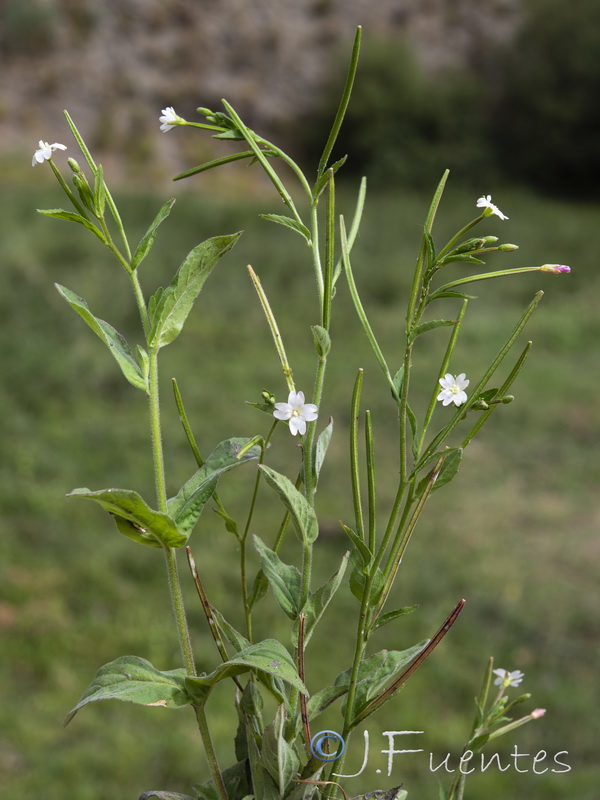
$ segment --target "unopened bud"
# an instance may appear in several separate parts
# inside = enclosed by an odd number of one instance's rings
[[[507,243],[500,245],[497,249],[501,252],[510,252],[519,249],[517,245],[509,243]]]
[[[506,395],[501,398],[501,403],[503,404],[507,404],[511,403],[514,399],[514,395]]]
[[[267,405],[274,405],[275,403],[275,397],[272,393],[265,389],[261,392],[261,396]]]
[[[480,399],[475,402],[471,405],[471,410],[488,410],[489,408],[489,404],[485,401]]]
[[[532,719],[536,719],[540,718],[545,715],[546,711],[546,709],[540,708],[532,710],[531,715],[530,715]]]
[[[487,236],[483,237],[483,241],[485,245],[490,245],[495,243],[499,240],[497,236],[489,235],[491,236]]]
[[[571,269],[569,266],[556,264],[545,264],[540,267],[540,271],[548,272],[554,274],[570,273]]]
[[[67,162],[73,173],[77,174],[81,172],[81,169],[77,161],[73,158],[69,157],[67,160]]]

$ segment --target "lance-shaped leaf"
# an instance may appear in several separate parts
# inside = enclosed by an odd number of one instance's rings
[[[38,213],[57,219],[62,219],[66,221],[72,221],[82,225],[92,232],[101,240],[103,244],[107,243],[101,231],[87,218],[77,213],[68,211],[61,209],[47,209],[45,210],[37,209]]]
[[[135,387],[147,391],[147,382],[124,337],[119,333],[108,323],[94,316],[91,312],[85,300],[60,284],[55,284],[59,293],[69,304],[85,321],[89,326],[107,346],[118,364],[127,380]]]
[[[140,241],[132,258],[131,266],[134,270],[139,265],[149,252],[153,245],[159,226],[168,216],[175,202],[174,198],[166,202],[161,208],[150,226]]]
[[[345,573],[350,553],[346,552],[343,558],[339,569],[325,584],[315,591],[313,595],[309,598],[302,609],[302,613],[306,616],[304,631],[304,645],[306,646],[312,635],[316,626],[320,620],[330,602],[340,585]],[[297,621],[294,626],[294,631],[296,638],[298,632],[299,622]]]
[[[318,480],[325,457],[333,432],[333,418],[330,418],[329,424],[326,427],[320,434],[314,447],[314,455],[313,459],[315,475],[316,479]]]
[[[269,214],[260,214],[259,216],[267,220],[284,226],[298,233],[310,244],[311,240],[311,235],[309,229],[299,221],[285,215]]]
[[[426,645],[428,640],[402,651],[383,650],[362,661],[359,667],[356,691],[354,701],[354,715],[358,714],[368,703],[374,697],[384,688],[386,684],[402,671]],[[351,668],[338,675],[335,681],[335,685],[342,686],[349,684],[351,673]]]
[[[141,543],[152,544],[157,541],[159,545],[171,547],[182,547],[186,542],[188,537],[178,529],[176,522],[168,515],[150,508],[139,494],[132,490],[114,488],[92,491],[86,488],[77,488],[66,496],[73,497],[83,497],[93,500],[98,503],[118,520],[124,520],[133,524],[138,530]],[[132,534],[128,533],[118,525],[120,531],[131,538],[135,538]],[[145,541],[147,538],[155,541]]]
[[[69,723],[79,709],[90,703],[105,700],[114,699],[143,705],[170,708],[178,708],[190,704],[191,700],[184,687],[185,669],[181,668],[165,672],[158,671],[150,662],[136,656],[123,656],[101,667],[90,686],[86,689],[77,705],[70,711],[65,720],[65,725]]]
[[[286,615],[293,620],[297,619],[301,607],[302,589],[302,576],[295,566],[285,564],[274,551],[270,550],[261,540],[258,536],[254,536],[255,546],[261,558],[261,564],[263,572],[270,584],[275,598]]]
[[[283,798],[287,787],[298,772],[299,760],[293,749],[284,737],[285,718],[285,705],[279,705],[273,722],[266,726],[263,733],[261,752],[263,765],[275,782],[280,797]]]
[[[273,639],[268,639],[251,646],[239,652],[232,658],[218,666],[214,671],[209,674],[186,678],[186,688],[193,697],[195,702],[203,704],[206,700],[211,689],[221,680],[250,671],[254,671],[275,677],[289,684],[303,694],[308,694],[307,690],[299,676],[291,656],[281,643]]]
[[[218,481],[222,474],[233,468],[259,457],[260,453],[260,447],[253,447],[242,455],[241,459],[237,457],[241,450],[251,440],[247,438],[232,438],[219,443],[204,463],[179,491],[176,496],[168,500],[167,506],[169,515],[175,520],[178,528],[188,536],[199,518],[206,503],[215,491]]]
[[[440,488],[450,482],[457,474],[461,464],[463,455],[463,448],[454,448],[449,450],[443,461],[434,484],[433,483],[432,492]],[[417,495],[420,495],[425,489],[431,477],[431,471],[419,482],[417,489]]]
[[[180,793],[160,790],[155,790],[153,791],[145,792],[140,796],[139,800],[195,800],[191,797]],[[217,796],[215,792],[215,800]]]
[[[149,345],[160,348],[170,343],[178,336],[205,281],[221,257],[235,245],[241,234],[239,233],[211,238],[194,248],[183,261],[170,285],[162,292],[154,308],[152,328],[149,335]]]
[[[409,342],[414,341],[418,336],[436,328],[443,327],[452,326],[456,324],[456,320],[436,319],[438,320],[431,320],[416,326],[411,331],[409,337]]]
[[[258,467],[264,474],[268,484],[278,493],[282,501],[290,513],[301,539],[306,543],[312,543],[318,538],[318,521],[314,510],[303,495],[299,492],[288,478],[263,464]]]

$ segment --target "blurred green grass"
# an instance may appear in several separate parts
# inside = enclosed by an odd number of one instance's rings
[[[424,755],[458,750],[469,730],[473,698],[488,656],[495,655],[497,666],[524,670],[533,705],[548,708],[546,718],[519,731],[502,752],[569,751],[570,773],[537,775],[492,771],[473,777],[467,795],[496,799],[526,794],[531,800],[597,797],[597,708],[598,402],[598,272],[590,234],[597,226],[598,206],[566,204],[508,186],[493,195],[511,221],[492,220],[480,229],[521,245],[519,252],[488,262],[489,267],[556,262],[572,264],[573,274],[559,278],[538,274],[478,286],[451,369],[478,375],[506,337],[521,311],[540,287],[546,294],[523,340],[535,340],[529,362],[515,385],[516,402],[500,409],[468,452],[456,482],[435,495],[411,544],[395,593],[396,606],[420,602],[420,610],[383,631],[373,646],[402,648],[432,634],[460,596],[469,603],[451,635],[382,715],[371,720],[372,762],[364,775],[347,783],[352,794],[381,785],[374,771],[385,730],[425,730],[417,745],[427,753],[399,758],[392,780],[403,782],[411,797],[436,797],[438,773],[430,775]],[[125,275],[83,230],[36,216],[32,209],[58,206],[57,190],[42,180],[40,186],[8,186],[0,197],[3,234],[3,291],[0,296],[2,364],[0,404],[3,450],[0,487],[0,625],[1,633],[0,775],[6,796],[16,800],[42,796],[47,800],[136,797],[149,788],[187,789],[206,774],[191,715],[105,703],[86,710],[64,731],[60,723],[101,664],[128,652],[143,656],[165,670],[180,663],[160,555],[118,536],[102,512],[63,495],[77,485],[133,487],[149,498],[153,491],[144,397],[127,385],[102,346],[51,287],[59,281],[86,298],[94,312],[114,324],[132,343],[139,340]],[[171,399],[170,378],[176,375],[203,453],[226,437],[266,431],[266,418],[244,404],[267,387],[282,397],[286,392],[264,319],[244,266],[250,262],[263,281],[281,327],[298,386],[309,393],[314,357],[309,325],[316,323],[314,288],[307,254],[289,232],[257,219],[257,212],[277,211],[273,197],[227,200],[201,195],[201,181],[176,188],[179,199],[141,273],[147,291],[168,280],[189,249],[208,236],[246,229],[242,241],[210,278],[181,338],[164,352],[162,371],[163,412],[169,485],[172,492],[195,470]],[[317,496],[323,531],[315,566],[316,581],[333,573],[346,547],[337,520],[351,521],[346,438],[351,387],[358,367],[365,367],[364,408],[371,408],[375,427],[380,525],[393,497],[396,466],[396,419],[387,387],[361,333],[342,278],[334,307],[333,352],[321,416],[335,418],[335,432]],[[428,201],[427,193],[388,192],[368,198],[364,226],[352,259],[366,306],[392,367],[399,367],[404,302]],[[191,542],[211,600],[240,627],[234,540],[207,509]],[[346,667],[351,651],[356,600],[342,593],[310,648],[308,684],[314,690]],[[222,763],[231,762],[234,724],[229,687],[219,687],[209,706]],[[416,404],[426,401],[445,334],[438,330],[419,341]],[[472,214],[476,195],[449,188],[435,235],[441,241]],[[144,231],[164,198],[139,193],[119,198],[133,240]],[[197,600],[184,572],[199,668],[212,669],[215,659]],[[231,512],[241,520],[251,492],[252,469],[229,475],[219,490]],[[259,606],[256,635],[287,635],[284,615],[267,599]],[[270,542],[281,511],[265,490],[253,531]],[[272,448],[271,463],[292,473],[298,460],[294,441],[282,432]],[[342,187],[340,209],[349,214],[353,204],[351,187]],[[362,737],[357,736],[348,766],[362,762]],[[323,728],[340,726],[333,713],[323,717]],[[298,556],[292,536],[286,556]]]

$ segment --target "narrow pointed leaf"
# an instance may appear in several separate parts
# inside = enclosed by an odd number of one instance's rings
[[[259,468],[265,476],[267,482],[278,494],[291,515],[301,539],[307,543],[312,543],[318,538],[318,522],[315,512],[306,499],[295,487],[289,479],[262,463]]]
[[[363,570],[365,574],[372,562],[373,554],[367,545],[355,531],[349,527],[341,523],[343,530],[349,538],[361,558],[363,566]]]
[[[154,220],[140,241],[133,255],[131,262],[131,267],[135,270],[151,250],[160,224],[167,218],[175,202],[175,198],[168,201],[162,206]]]
[[[290,229],[299,234],[309,243],[311,242],[311,235],[309,229],[304,225],[296,220],[285,215],[269,214],[260,214],[259,216],[267,220],[281,225]]]
[[[330,418],[329,424],[327,426],[319,435],[315,447],[315,452],[313,460],[316,478],[318,479],[333,432],[333,418]]]
[[[348,692],[348,684],[344,685],[327,687],[321,690],[310,697],[307,702],[307,709],[309,720],[313,720],[336,700]]]
[[[339,569],[325,584],[315,591],[313,595],[308,599],[305,605],[302,609],[302,613],[306,615],[304,634],[304,644],[307,645],[315,628],[340,585],[345,573],[349,559],[350,553],[347,551],[343,558]],[[296,637],[299,624],[297,620],[293,627]]]
[[[154,309],[152,328],[149,337],[149,345],[156,347],[163,347],[170,343],[178,336],[205,281],[222,256],[234,246],[242,233],[214,237],[195,247],[184,260],[171,283],[162,293]]]
[[[90,686],[86,689],[77,705],[70,711],[65,720],[66,726],[80,709],[90,703],[103,700],[114,699],[143,705],[170,708],[179,708],[191,703],[191,699],[187,693],[184,686],[185,672],[183,668],[162,672],[156,669],[150,662],[136,656],[123,656],[101,667]]]
[[[86,488],[78,488],[69,493],[67,497],[81,497],[93,500],[118,519],[123,519],[132,523],[139,528],[141,532],[153,538],[161,545],[172,547],[182,547],[186,542],[188,537],[178,529],[175,521],[168,515],[150,508],[138,493],[132,490],[114,488],[92,491]]]
[[[103,244],[107,243],[102,233],[90,220],[83,216],[74,212],[66,211],[62,209],[37,209],[38,212],[46,216],[67,221],[72,221],[82,225],[92,232],[101,240]]]
[[[448,451],[448,453],[445,457],[434,484],[433,483],[432,492],[440,488],[450,482],[456,475],[462,462],[463,452],[463,448],[456,448]],[[417,496],[424,491],[431,477],[431,473],[428,473],[419,483],[417,490]]]
[[[350,559],[351,572],[349,581],[352,594],[362,603],[367,577],[362,554],[357,550],[353,550]],[[369,597],[369,604],[376,604],[379,600],[384,587],[384,583],[383,574],[378,567],[372,580]]]
[[[254,154],[252,150],[231,154],[227,156],[215,159],[181,173],[174,177],[173,180],[180,180],[225,164],[253,156]]]
[[[238,652],[251,645],[248,639],[247,639],[234,628],[215,607],[211,605],[211,612],[220,631]]]
[[[414,605],[405,607],[389,612],[378,617],[373,629],[376,630],[384,626],[394,620],[415,610],[419,607],[417,603]]]
[[[415,327],[411,331],[409,339],[412,342],[420,335],[436,328],[448,326],[453,326],[456,324],[456,320],[451,320],[440,319],[436,320],[431,320]]]
[[[247,438],[233,438],[221,442],[210,455],[204,463],[180,490],[176,496],[168,500],[167,506],[169,515],[175,520],[178,528],[184,533],[189,535],[200,516],[206,503],[214,493],[219,479],[224,473],[251,460],[257,459],[261,452],[259,447],[252,448],[239,459],[237,457],[242,448],[251,440]]]
[[[186,678],[186,688],[196,701],[201,703],[205,702],[208,692],[221,680],[250,671],[267,674],[288,683],[303,694],[309,694],[299,676],[291,656],[281,643],[273,639],[268,639],[251,646],[239,652],[231,659],[220,665],[210,674]]]
[[[296,775],[299,767],[299,760],[294,751],[284,737],[285,715],[285,707],[281,704],[277,710],[274,721],[265,727],[263,734],[261,752],[263,766],[274,780],[280,796],[282,799],[288,785]]]
[[[295,566],[285,564],[274,551],[270,550],[261,540],[258,536],[254,536],[255,546],[261,558],[262,571],[269,582],[275,598],[286,615],[293,620],[297,619],[301,607],[302,589],[302,576]]]
[[[85,300],[60,284],[55,284],[59,293],[84,320],[88,325],[106,345],[118,364],[127,380],[135,387],[147,391],[147,382],[124,337],[119,333],[108,323],[94,316],[91,312]]]

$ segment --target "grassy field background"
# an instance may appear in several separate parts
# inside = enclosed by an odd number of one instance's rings
[[[568,751],[569,773],[536,775],[491,769],[467,782],[467,797],[596,800],[598,777],[598,504],[598,409],[599,273],[593,238],[600,206],[560,202],[507,185],[493,196],[511,220],[490,219],[480,230],[520,244],[520,251],[487,263],[500,267],[557,262],[572,265],[573,274],[559,278],[539,273],[478,286],[451,369],[475,377],[488,363],[537,289],[546,294],[523,339],[535,341],[529,362],[514,387],[515,402],[499,410],[467,453],[457,480],[434,496],[411,545],[395,591],[394,606],[420,603],[420,610],[384,630],[373,646],[400,649],[431,635],[459,598],[467,598],[466,609],[449,637],[382,715],[370,721],[372,759],[363,776],[347,781],[350,794],[403,781],[410,798],[436,798],[440,773],[430,774],[426,755],[459,751],[471,725],[472,701],[490,654],[499,666],[527,673],[521,688],[534,694],[526,708],[547,707],[547,716],[500,743],[500,752]],[[147,658],[162,670],[180,665],[160,553],[120,537],[102,511],[63,495],[76,486],[134,488],[150,499],[153,491],[144,397],[125,382],[102,345],[61,300],[51,285],[57,280],[86,298],[95,313],[113,323],[131,342],[140,341],[125,274],[84,230],[36,216],[33,209],[60,206],[59,189],[41,179],[39,186],[6,183],[1,193],[2,249],[0,425],[2,429],[0,571],[0,772],[4,796],[13,800],[126,800],[154,787],[185,791],[206,774],[191,714],[104,703],[83,711],[65,731],[60,724],[100,665],[128,652]],[[171,400],[170,377],[177,377],[203,453],[225,438],[267,431],[268,419],[244,404],[266,387],[282,398],[286,392],[264,319],[244,266],[250,262],[261,277],[281,326],[298,385],[309,391],[314,359],[309,324],[318,323],[310,266],[299,239],[257,218],[257,212],[279,211],[272,194],[238,200],[202,197],[202,181],[176,188],[179,199],[142,271],[146,292],[167,281],[189,249],[208,236],[245,229],[245,236],[211,277],[181,338],[164,352],[162,371],[163,407],[169,488],[173,493],[195,469]],[[396,418],[389,393],[357,322],[342,279],[334,307],[333,351],[321,419],[334,416],[336,428],[319,489],[318,506],[324,529],[315,567],[317,581],[333,573],[346,547],[338,521],[352,522],[346,447],[351,389],[358,367],[365,367],[364,408],[371,408],[375,429],[381,525],[395,490]],[[352,261],[366,306],[391,365],[400,366],[405,299],[430,190],[425,193],[392,191],[368,198],[363,230]],[[235,541],[207,509],[191,542],[211,600],[239,627]],[[345,668],[350,657],[357,603],[342,591],[310,647],[308,683],[313,690]],[[480,188],[447,191],[436,232],[440,242],[472,216]],[[231,763],[234,725],[229,687],[220,686],[209,706],[222,763]],[[118,198],[133,241],[141,235],[167,195],[131,194]],[[420,363],[415,407],[426,401],[445,336],[442,329],[423,338],[416,356]],[[374,772],[385,767],[385,730],[424,730],[405,747],[423,747],[425,754],[398,757],[391,780]],[[199,669],[212,669],[216,662],[195,591],[184,573]],[[253,478],[250,467],[226,477],[219,490],[234,516],[243,520]],[[268,597],[259,607],[256,635],[286,635],[285,617]],[[253,530],[269,543],[281,514],[276,500],[265,491]],[[298,458],[294,441],[281,429],[273,446],[271,463],[294,474]],[[363,742],[359,736],[347,767],[360,766]],[[350,213],[353,187],[343,188],[341,206]],[[340,727],[334,713],[320,727]],[[298,556],[291,536],[287,558]]]

